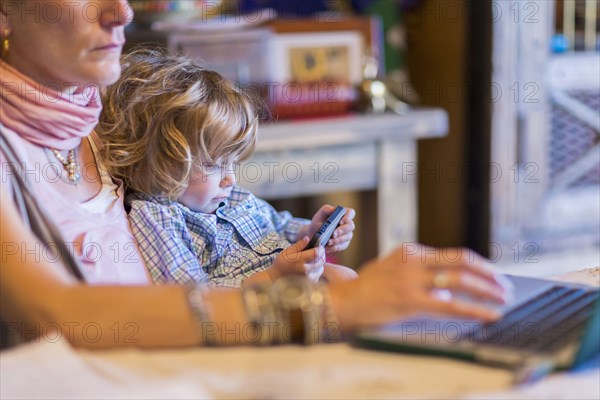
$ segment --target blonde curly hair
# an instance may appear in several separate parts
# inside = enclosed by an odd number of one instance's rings
[[[258,124],[258,114],[250,97],[217,73],[206,69],[189,58],[167,55],[162,51],[139,49],[122,56],[122,74],[119,80],[104,91],[102,98],[104,107],[96,131],[102,143],[101,155],[111,174],[123,180],[127,188],[151,195],[166,196],[171,199],[179,198],[188,185],[190,174],[197,169],[206,171],[206,166],[223,162],[242,161],[250,157],[255,147]]]

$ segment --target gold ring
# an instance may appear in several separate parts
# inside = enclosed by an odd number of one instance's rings
[[[444,272],[438,272],[434,277],[433,282],[433,286],[438,289],[447,289],[449,285],[450,281],[450,278],[448,273]]]

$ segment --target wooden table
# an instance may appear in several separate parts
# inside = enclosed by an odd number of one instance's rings
[[[447,114],[442,109],[414,109],[403,117],[395,114],[373,115],[355,115],[333,118],[266,124],[261,127],[256,151],[252,158],[237,168],[238,183],[264,199],[277,199],[352,190],[378,190],[378,223],[379,253],[386,252],[401,242],[411,242],[417,240],[417,154],[416,143],[418,139],[444,136],[448,128]]]
[[[468,399],[600,399],[600,362],[581,371],[555,373],[532,385],[515,388],[511,371],[454,359],[372,351],[355,348],[345,343],[304,347],[296,346],[209,348],[150,350],[125,349],[109,351],[86,351],[73,349],[63,340],[57,341],[55,335],[0,353],[0,398],[121,399],[155,398],[184,399],[210,398],[339,399],[455,398]],[[600,268],[595,268],[559,276],[554,279],[600,285]]]

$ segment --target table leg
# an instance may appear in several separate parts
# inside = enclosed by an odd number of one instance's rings
[[[415,141],[402,141],[384,140],[379,143],[378,178],[378,214],[379,254],[387,253],[402,242],[413,242],[417,240],[418,207],[417,202],[417,183],[418,175],[416,147]]]

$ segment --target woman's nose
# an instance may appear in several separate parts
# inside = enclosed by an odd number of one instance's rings
[[[133,18],[133,11],[127,0],[106,0],[98,3],[102,7],[100,16],[102,26],[115,27],[127,25],[131,23]]]

